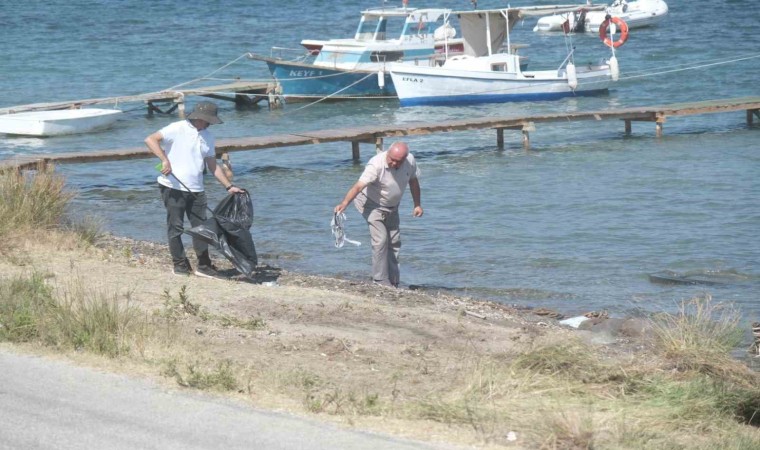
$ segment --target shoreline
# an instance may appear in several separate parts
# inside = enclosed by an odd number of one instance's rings
[[[339,289],[345,292],[366,294],[382,292],[382,297],[397,298],[406,295],[416,295],[456,299],[464,305],[471,304],[475,309],[487,306],[516,315],[535,315],[537,322],[547,319],[560,320],[570,318],[565,313],[548,308],[508,304],[491,299],[462,294],[455,288],[421,285],[408,285],[397,288],[393,288],[375,285],[368,279],[344,278],[333,275],[292,271],[260,262],[257,271],[256,281],[261,285],[270,286],[278,285],[278,279],[282,278],[284,283],[327,289]],[[131,253],[135,262],[158,264],[165,266],[167,271],[171,272],[168,246],[163,243],[134,239],[109,233],[100,237],[95,246],[104,249],[110,247]],[[243,278],[234,269],[230,262],[209,245],[214,263],[230,281],[238,281]],[[608,311],[590,311],[585,314],[590,318],[596,318],[598,324],[609,317]],[[267,254],[259,254],[259,260],[272,260]],[[188,246],[187,250],[193,262],[192,246]],[[487,318],[472,311],[475,318]]]
[[[344,293],[376,297],[394,301],[405,298],[436,300],[450,310],[455,310],[460,314],[485,321],[490,319],[519,318],[523,323],[543,327],[549,327],[577,334],[584,341],[591,344],[616,345],[628,352],[633,348],[644,348],[653,339],[650,319],[637,316],[617,317],[606,310],[588,311],[582,315],[570,316],[554,309],[502,303],[495,300],[464,295],[445,288],[438,290],[412,285],[396,288],[375,285],[370,281],[341,278],[329,275],[294,272],[266,264],[257,266],[259,286],[278,287],[281,279],[284,286],[295,286],[340,291]],[[128,249],[136,262],[155,264],[160,264],[171,274],[168,248],[166,244],[129,238],[109,233],[102,235],[95,247],[104,248]],[[731,352],[734,358],[747,364],[750,369],[760,372],[760,358],[754,358],[751,352],[751,340]],[[213,259],[223,273],[231,277],[228,282],[242,279],[229,261],[212,249]]]

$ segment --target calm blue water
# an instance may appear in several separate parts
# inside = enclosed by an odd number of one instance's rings
[[[409,194],[402,206],[402,283],[449,287],[507,303],[554,308],[568,315],[606,308],[614,315],[674,309],[677,302],[708,291],[715,300],[733,302],[746,313],[747,321],[760,319],[760,200],[760,129],[746,126],[744,112],[667,119],[664,138],[655,139],[653,123],[634,123],[632,136],[624,136],[623,124],[613,122],[540,125],[532,135],[532,152],[522,151],[519,133],[505,133],[506,150],[495,148],[495,132],[486,130],[408,138],[422,170],[424,218],[412,219]],[[0,3],[0,41],[3,45],[0,73],[0,107],[39,102],[135,94],[165,89],[209,74],[250,51],[266,53],[271,46],[297,47],[301,38],[344,37],[353,34],[360,8],[379,6],[379,1],[222,0],[202,2],[137,0],[133,1],[32,0]],[[289,105],[281,110],[236,110],[232,104],[220,104],[224,124],[213,129],[219,139],[372,124],[609,108],[760,95],[760,58],[669,73],[663,72],[760,54],[760,6],[740,0],[670,0],[670,16],[658,27],[632,31],[629,41],[618,52],[623,79],[606,96],[549,102],[437,108],[399,108],[397,101],[364,101],[337,104]],[[351,164],[350,143],[338,143],[232,154],[237,184],[253,191],[256,211],[253,233],[259,252],[272,258],[265,261],[290,270],[363,279],[369,275],[370,253],[367,230],[359,214],[350,209],[346,235],[364,242],[362,247],[333,248],[329,225],[332,209],[361,172],[363,164]],[[107,228],[117,234],[155,241],[164,241],[163,209],[158,198],[152,160],[60,167],[79,194],[74,214],[97,213],[105,218]],[[174,120],[177,116],[147,116],[141,104],[125,104],[126,116],[107,132],[43,139],[0,137],[0,159],[20,154],[140,147],[145,136]],[[556,67],[565,54],[562,36],[533,34],[534,20],[526,20],[513,37],[513,42],[527,42],[531,68]],[[717,271],[735,274],[746,281],[724,286],[669,286],[650,283],[646,274],[666,269],[678,271]],[[212,76],[214,85],[235,78],[268,80],[265,65],[242,58]],[[598,60],[607,53],[595,35],[576,36],[577,62]],[[412,6],[471,7],[468,0],[412,1]],[[225,194],[212,178],[208,183],[212,204]],[[373,146],[362,147],[363,163],[373,154]],[[481,8],[505,3],[480,1]]]

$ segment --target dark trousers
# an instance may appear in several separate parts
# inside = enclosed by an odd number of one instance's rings
[[[184,229],[184,219],[186,215],[192,227],[200,225],[206,218],[207,201],[205,192],[192,193],[173,189],[160,185],[160,192],[166,210],[167,234],[169,247],[174,266],[184,265],[187,258],[182,240],[182,236]],[[200,266],[209,266],[211,263],[208,252],[208,244],[193,237],[193,246]]]

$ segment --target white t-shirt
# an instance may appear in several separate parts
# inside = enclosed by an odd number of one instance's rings
[[[170,124],[160,130],[163,139],[162,146],[171,164],[172,172],[169,176],[160,175],[157,180],[161,185],[180,190],[187,191],[177,180],[179,179],[192,192],[200,192],[204,191],[203,175],[204,159],[208,157],[215,157],[215,140],[211,133],[206,129],[199,131],[193,126],[189,120],[182,120]]]
[[[359,179],[362,182],[367,184],[363,191],[370,200],[381,206],[394,208],[398,206],[409,180],[418,178],[419,172],[414,157],[410,152],[402,164],[396,170],[388,166],[386,157],[387,151],[375,155],[370,159]]]

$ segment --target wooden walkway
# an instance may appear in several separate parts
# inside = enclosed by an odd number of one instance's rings
[[[431,123],[409,123],[401,125],[372,126],[344,129],[320,130],[258,137],[218,140],[216,150],[218,158],[232,152],[296,146],[335,142],[351,142],[353,159],[359,160],[359,143],[374,143],[377,150],[382,150],[384,138],[431,134],[435,133],[482,129],[495,129],[497,133],[497,146],[503,148],[504,139],[503,134],[504,129],[522,131],[523,146],[528,150],[530,143],[529,134],[540,123],[616,120],[624,121],[626,134],[630,134],[632,121],[654,122],[657,136],[662,135],[666,117],[742,111],[746,111],[746,123],[751,127],[754,117],[760,118],[760,97],[740,98],[622,109],[514,117],[491,117]],[[39,155],[0,162],[0,169],[15,168],[23,170],[36,167],[40,163],[65,164],[155,158],[144,145],[133,148],[107,150],[82,153],[66,153]]]
[[[0,108],[0,115],[43,110],[78,109],[84,106],[103,104],[112,104],[116,105],[124,103],[143,102],[147,104],[149,114],[154,112],[169,113],[177,109],[182,117],[184,113],[185,98],[191,96],[200,96],[235,102],[239,104],[255,104],[264,99],[268,99],[268,95],[274,88],[274,83],[269,83],[239,81],[221,85],[163,91],[134,95],[87,99],[70,101],[31,104]],[[168,103],[173,104],[167,111],[163,111],[155,105],[158,103]]]

